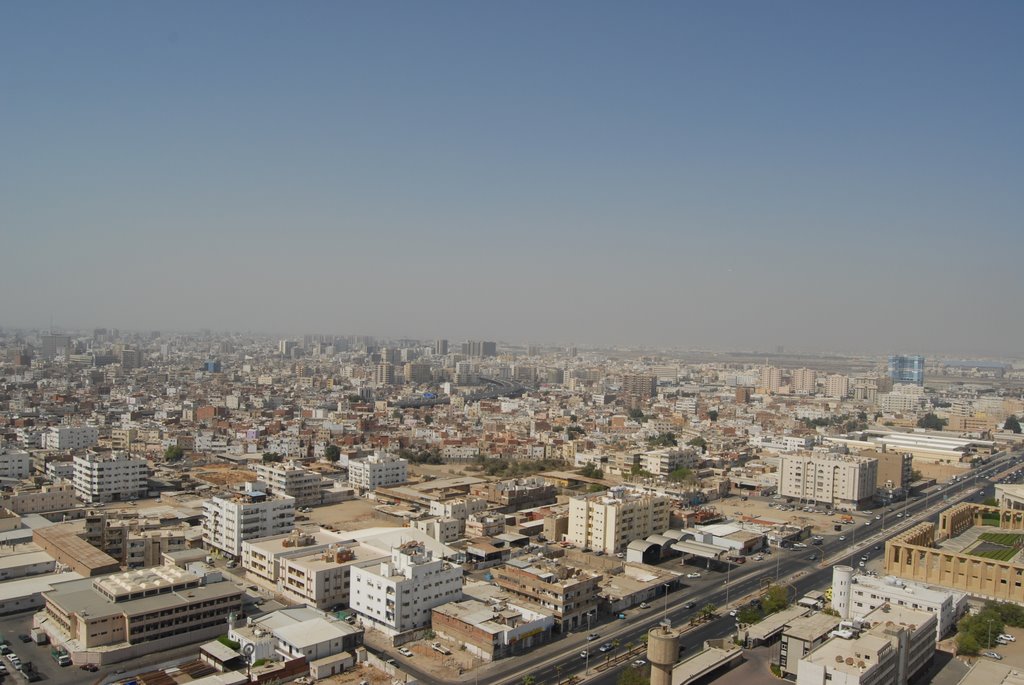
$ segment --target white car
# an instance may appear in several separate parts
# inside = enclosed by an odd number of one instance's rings
[[[846,537],[841,535],[838,539],[840,541],[845,541],[846,539]]]
[[[700,573],[693,572],[692,573],[688,573],[685,577],[689,579],[694,579],[702,577]]]
[[[643,659],[638,659],[633,662],[633,666],[637,668],[639,668],[645,666],[647,662]]]
[[[1015,642],[1015,637],[1009,634],[1000,634],[997,638],[1008,642]]]
[[[410,650],[404,647],[399,647],[398,652],[402,655],[406,657],[413,657],[414,653]]]

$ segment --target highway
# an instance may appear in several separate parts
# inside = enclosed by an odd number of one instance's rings
[[[591,628],[601,638],[588,644],[585,631],[570,634],[522,655],[498,661],[482,668],[478,674],[471,670],[462,676],[463,682],[471,682],[478,677],[490,685],[521,685],[523,675],[532,675],[537,685],[554,684],[574,673],[584,676],[585,660],[579,656],[583,649],[591,649],[589,684],[614,685],[623,665],[597,673],[595,667],[605,657],[596,650],[601,643],[617,640],[623,646],[630,642],[638,644],[644,634],[666,616],[675,625],[684,625],[708,602],[722,608],[717,617],[686,632],[681,641],[686,655],[700,649],[705,640],[726,636],[735,630],[735,621],[725,610],[727,592],[731,607],[738,607],[738,600],[758,590],[764,582],[780,581],[792,587],[797,598],[812,590],[820,590],[830,584],[833,564],[853,564],[865,552],[873,557],[883,553],[873,549],[897,533],[926,520],[936,520],[940,511],[977,493],[980,488],[991,494],[989,476],[1002,477],[1011,454],[1001,453],[956,484],[932,486],[919,499],[878,509],[878,514],[885,512],[885,519],[865,525],[863,517],[842,532],[827,536],[823,546],[794,550],[774,549],[773,556],[763,562],[732,566],[727,589],[724,572],[703,572],[703,577],[691,586],[670,594],[666,613],[662,598],[652,602],[648,610],[630,609],[625,620],[611,618]],[[419,680],[430,685],[446,682],[417,667],[415,660],[404,659],[390,649],[386,656],[396,658],[400,666]],[[816,549],[825,555],[824,562],[813,563],[807,558]],[[690,601],[696,605],[688,609],[682,607]]]

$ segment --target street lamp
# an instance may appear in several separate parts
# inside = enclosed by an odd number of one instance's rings
[[[590,648],[590,623],[593,610],[586,612],[588,633],[587,638],[587,647],[585,651],[586,655],[586,672],[589,676],[589,658],[591,649]]]
[[[664,599],[664,606],[663,621],[667,621],[668,600],[668,596],[670,587],[670,583],[664,583],[665,592]]]

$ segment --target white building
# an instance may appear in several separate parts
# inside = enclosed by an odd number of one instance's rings
[[[878,460],[873,458],[831,453],[821,454],[786,454],[782,456],[779,471],[779,495],[803,501],[823,503],[832,507],[854,508],[871,502],[876,491]]]
[[[689,448],[671,448],[645,452],[640,455],[640,469],[654,475],[667,477],[673,472],[681,468],[693,468],[700,464],[700,450]]]
[[[296,506],[321,505],[321,483],[323,479],[318,473],[308,470],[292,462],[285,464],[257,464],[253,467],[260,481],[265,484],[267,493],[276,496],[289,496],[295,499]]]
[[[31,472],[31,460],[30,456],[27,452],[19,450],[13,450],[6,448],[0,448],[0,478],[21,480],[28,477]]]
[[[42,445],[44,449],[56,450],[87,449],[96,445],[99,437],[98,429],[90,426],[73,427],[69,426],[55,426],[47,429],[43,436]]]
[[[241,557],[243,541],[289,533],[294,528],[294,498],[286,497],[271,498],[262,492],[247,492],[228,497],[215,497],[204,502],[203,542],[206,547],[218,549],[234,557]]]
[[[966,593],[904,581],[893,576],[882,579],[866,575],[853,575],[851,567],[837,566],[833,568],[833,606],[843,619],[862,619],[873,611],[887,604],[892,607],[903,607],[932,614],[936,617],[936,639],[940,640],[952,630],[956,623],[968,609]]]
[[[147,461],[142,458],[134,458],[123,452],[114,452],[102,455],[93,453],[74,457],[74,476],[73,481],[77,497],[87,503],[97,503],[132,500],[145,496],[148,488],[147,484],[149,469]]]
[[[849,393],[849,377],[841,374],[833,374],[826,377],[825,392],[826,396],[833,398],[845,398]]]
[[[814,443],[813,438],[809,436],[773,435],[754,435],[749,438],[748,443],[750,446],[778,452],[793,452],[811,449]]]
[[[362,459],[350,459],[349,464],[349,485],[364,491],[374,490],[380,487],[390,487],[404,483],[408,480],[408,463],[406,459],[385,453],[376,453]]]
[[[463,571],[461,567],[433,557],[421,542],[409,542],[392,549],[391,558],[367,569],[356,566],[351,569],[350,607],[362,617],[363,621],[388,634],[395,635],[430,625],[432,608],[462,599]]]

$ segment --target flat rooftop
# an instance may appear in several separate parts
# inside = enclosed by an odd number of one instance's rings
[[[784,632],[788,635],[806,642],[811,642],[830,632],[838,626],[840,621],[839,617],[821,613],[816,613],[809,616],[800,617],[791,621]]]
[[[847,639],[835,638],[828,640],[810,652],[804,657],[807,661],[821,665],[828,669],[851,675],[860,675],[864,670],[878,665],[877,655],[885,649],[896,649],[889,639],[869,633],[863,633],[855,639]]]

